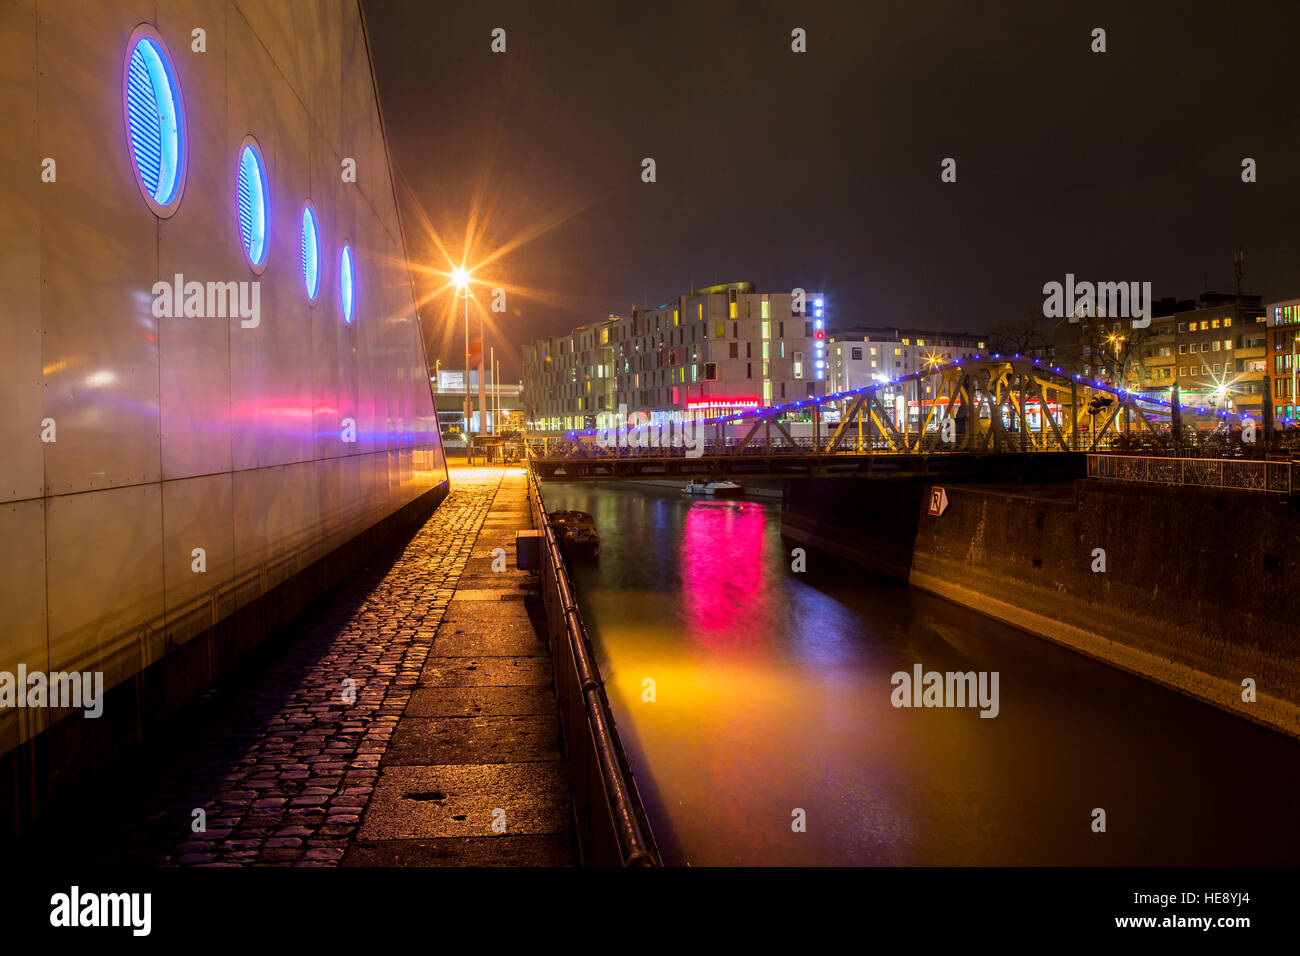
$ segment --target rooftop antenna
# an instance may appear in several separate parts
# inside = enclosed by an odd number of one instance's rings
[[[1234,272],[1236,280],[1236,288],[1237,298],[1240,299],[1242,295],[1242,286],[1244,275],[1244,249],[1240,244],[1234,258]]]

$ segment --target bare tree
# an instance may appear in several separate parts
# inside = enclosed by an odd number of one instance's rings
[[[1052,344],[1051,326],[1040,309],[1027,309],[1018,318],[990,328],[988,342],[990,351],[1001,354],[1031,354]]]

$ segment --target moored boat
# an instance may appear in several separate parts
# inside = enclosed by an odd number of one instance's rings
[[[549,514],[549,519],[559,545],[566,558],[594,558],[599,556],[600,538],[593,518],[589,513],[573,510],[557,510]]]
[[[743,494],[745,489],[741,484],[729,480],[717,481],[705,481],[697,479],[690,479],[682,490],[684,494],[703,495],[714,497],[735,497]]]

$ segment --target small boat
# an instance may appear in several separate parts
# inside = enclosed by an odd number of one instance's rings
[[[548,516],[559,546],[566,557],[575,558],[594,558],[599,556],[600,539],[592,516],[585,512],[573,510],[556,510]]]
[[[734,497],[744,494],[745,488],[740,484],[729,480],[719,481],[706,481],[694,479],[690,479],[682,490],[684,494],[705,495],[715,497]]]

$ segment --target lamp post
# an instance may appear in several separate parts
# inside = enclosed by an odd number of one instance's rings
[[[465,298],[464,313],[465,353],[464,380],[465,398],[464,402],[465,418],[466,452],[468,460],[470,438],[473,428],[473,403],[470,390],[470,350],[468,306],[472,294],[469,289],[469,273],[463,269],[455,269],[452,274],[452,279],[458,289],[457,296]]]

